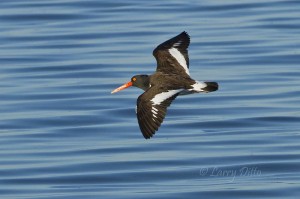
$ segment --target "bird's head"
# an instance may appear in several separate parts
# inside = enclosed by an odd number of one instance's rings
[[[112,94],[120,91],[129,87],[133,86],[143,89],[144,91],[148,89],[150,86],[149,75],[136,75],[132,77],[130,81],[117,88],[111,92]]]

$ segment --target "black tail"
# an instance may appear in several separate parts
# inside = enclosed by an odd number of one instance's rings
[[[207,84],[208,85],[204,88],[201,88],[206,92],[212,92],[218,90],[218,83],[216,82],[203,82]]]

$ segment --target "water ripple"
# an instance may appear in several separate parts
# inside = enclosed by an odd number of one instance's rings
[[[297,198],[299,194],[299,166],[300,162],[299,131],[300,111],[299,74],[299,1],[268,0],[258,1],[174,1],[167,2],[157,1],[144,2],[133,0],[122,2],[84,1],[80,0],[26,1],[13,0],[1,2],[0,66],[0,139],[0,190],[2,198],[189,198],[235,198]],[[170,107],[163,124],[153,139],[144,140],[139,128],[135,113],[136,99],[143,92],[135,87],[114,95],[110,94],[111,90],[128,81],[133,74],[153,73],[156,63],[152,51],[159,43],[184,30],[191,34],[191,44],[189,48],[191,74],[196,80],[218,81],[221,87],[217,92],[178,97]]]

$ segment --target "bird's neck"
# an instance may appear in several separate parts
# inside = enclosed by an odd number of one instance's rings
[[[137,84],[137,87],[145,91],[150,87],[150,75],[146,75],[144,76],[143,77],[141,82],[138,86]]]

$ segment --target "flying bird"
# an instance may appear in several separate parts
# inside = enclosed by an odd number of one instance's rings
[[[165,117],[167,112],[167,109],[175,98],[179,95],[183,95],[197,93],[206,93],[218,90],[218,83],[214,82],[196,81],[190,77],[189,66],[188,47],[190,43],[190,38],[187,32],[183,32],[178,35],[164,42],[156,47],[153,52],[153,56],[156,58],[157,64],[156,72],[151,75],[136,75],[132,77],[130,81],[112,91],[111,93],[115,93],[131,86],[135,86],[146,91],[138,97],[136,109],[137,118],[141,132],[146,139],[151,138],[159,128]]]

